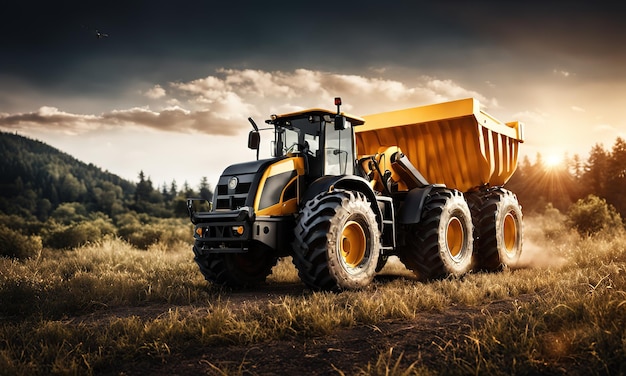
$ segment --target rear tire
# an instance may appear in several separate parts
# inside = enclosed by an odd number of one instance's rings
[[[362,193],[336,189],[331,192],[323,192],[308,202],[302,209],[296,223],[293,261],[299,273],[300,279],[309,287],[315,290],[326,290],[335,291],[362,288],[370,284],[376,273],[380,252],[380,233],[376,219],[370,204]]]
[[[489,271],[496,271],[517,266],[522,252],[523,232],[522,211],[515,194],[503,188],[497,188],[486,192],[482,199],[477,226],[477,241],[476,264],[478,268]]]
[[[459,276],[468,272],[472,266],[473,240],[473,229],[470,211],[462,193],[455,190],[436,188],[431,191],[426,199],[419,223],[410,225],[406,238],[406,244],[399,249],[399,258],[407,267],[415,272],[418,277],[424,280],[442,278],[450,275]]]
[[[272,268],[277,264],[278,258],[273,256],[270,252],[262,250],[252,250],[247,253],[214,253],[204,254],[194,246],[193,250],[195,255],[194,261],[197,263],[201,272],[207,281],[219,285],[238,288],[241,287],[251,287],[265,282],[267,276],[271,274]]]

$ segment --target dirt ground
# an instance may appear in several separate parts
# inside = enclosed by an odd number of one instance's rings
[[[494,302],[484,307],[452,307],[444,312],[422,312],[414,320],[390,320],[374,325],[366,325],[340,329],[330,335],[313,338],[293,338],[260,343],[249,346],[223,346],[199,347],[184,354],[174,353],[162,364],[146,364],[136,363],[113,367],[113,374],[120,374],[129,376],[149,374],[154,375],[221,375],[220,370],[231,370],[228,374],[261,375],[352,375],[375,365],[381,354],[393,351],[390,363],[391,368],[402,354],[401,369],[405,369],[413,363],[433,369],[442,361],[434,362],[435,357],[442,357],[441,349],[467,339],[471,326],[485,320],[488,316],[514,309],[514,299]],[[231,303],[238,304],[260,302],[288,295],[302,295],[306,289],[301,283],[291,284],[272,284],[257,288],[252,291],[232,292],[229,297]],[[99,312],[86,319],[106,322],[109,318],[130,315],[148,318],[166,314],[171,308],[202,311],[200,308],[162,306],[157,305],[121,311]],[[531,300],[532,296],[521,298]]]

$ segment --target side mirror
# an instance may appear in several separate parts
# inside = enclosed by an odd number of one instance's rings
[[[259,149],[260,141],[260,133],[256,131],[251,131],[249,132],[248,143],[248,148],[252,149],[253,150],[257,150]]]
[[[336,115],[334,121],[334,126],[335,130],[339,131],[340,130],[345,130],[346,127],[345,122],[346,124],[346,120],[344,116]]]

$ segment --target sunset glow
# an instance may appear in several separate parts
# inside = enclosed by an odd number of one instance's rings
[[[545,156],[545,158],[544,163],[546,167],[547,168],[551,169],[555,168],[560,167],[563,165],[564,159],[562,155],[556,154],[549,154]]]

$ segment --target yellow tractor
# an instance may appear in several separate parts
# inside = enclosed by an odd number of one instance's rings
[[[189,215],[195,227],[193,253],[202,273],[209,282],[235,287],[250,286],[264,281],[280,257],[291,256],[302,281],[312,289],[336,291],[366,287],[394,254],[422,280],[464,274],[471,269],[495,271],[518,263],[522,248],[522,211],[515,195],[502,187],[516,170],[519,144],[523,142],[523,125],[517,122],[503,124],[481,110],[478,101],[472,98],[360,117],[341,112],[341,98],[335,98],[336,111],[314,109],[273,116],[267,122],[275,134],[272,142],[273,158],[228,166],[220,176],[210,210],[199,211],[198,199],[188,199]],[[258,152],[261,132],[253,120],[249,119],[254,129],[249,134],[248,146]]]

